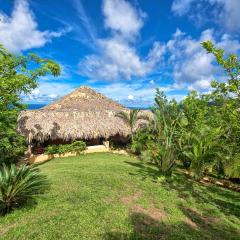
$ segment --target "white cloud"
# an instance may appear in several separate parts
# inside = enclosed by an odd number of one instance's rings
[[[213,21],[218,24],[219,24],[222,29],[223,26],[225,30],[231,32],[235,31],[240,33],[240,16],[239,12],[240,6],[240,0],[174,0],[172,6],[172,10],[175,14],[179,16],[188,15],[191,19],[195,20],[199,25],[207,21]]]
[[[138,35],[139,31],[143,25],[143,19],[145,15],[135,8],[132,7],[130,3],[124,0],[104,0],[103,8],[103,12],[105,17],[105,26],[110,29],[115,31],[125,37],[130,38],[134,37]]]
[[[174,0],[172,6],[172,11],[176,13],[177,15],[181,16],[186,14],[190,9],[191,5],[195,0]]]
[[[155,84],[155,81],[154,80],[150,80],[149,83],[151,84]]]
[[[134,96],[132,95],[128,95],[128,99],[131,100],[135,99],[134,98]]]
[[[65,83],[58,83],[44,82],[40,82],[38,87],[31,92],[31,94],[23,96],[22,97],[23,101],[26,102],[36,102],[43,103],[50,102],[59,98],[60,97],[65,95],[75,89],[74,88],[74,87],[69,84]]]
[[[90,18],[88,16],[81,1],[81,0],[73,0],[74,6],[78,14],[77,15],[79,19],[80,19],[85,32],[88,37],[88,41],[89,39],[91,40],[91,44],[94,44],[96,37],[96,31],[95,27],[92,22]],[[74,26],[75,30],[79,31],[78,30],[78,27],[80,26]]]
[[[98,45],[101,52],[97,55],[95,54],[86,56],[79,64],[79,73],[90,78],[100,80],[118,80],[120,79],[125,80],[129,80],[133,77],[143,77],[152,71],[161,58],[163,51],[159,48],[155,48],[151,50],[150,55],[147,59],[141,58],[137,53],[135,48],[127,43],[115,38],[110,38],[112,39],[100,40],[98,41]]]
[[[159,43],[155,42],[152,49],[148,53],[147,57],[140,57],[134,45],[136,42],[136,35],[140,34],[140,30],[143,24],[143,20],[142,13],[124,0],[104,0],[103,10],[105,18],[105,26],[111,29],[112,37],[96,40],[96,42],[98,53],[87,56],[79,62],[79,73],[92,79],[103,80],[117,80],[121,79],[125,80],[129,80],[133,77],[142,77],[151,72],[162,57],[164,50],[163,46]]]
[[[221,47],[225,49],[227,53],[240,51],[240,41],[232,39],[228,34],[223,35],[221,39],[217,40],[213,30],[209,29],[203,31],[198,39],[194,39],[188,36],[182,32],[178,29],[171,39],[166,45],[167,51],[171,55],[169,62],[173,68],[173,77],[174,83],[173,87],[177,89],[194,90],[192,89],[203,91],[210,89],[210,82],[216,78],[221,80],[225,77],[221,71],[220,67],[216,66],[214,56],[210,54],[207,54],[205,49],[201,46],[201,42],[208,40],[211,40],[217,47]]]
[[[51,41],[52,38],[59,37],[67,31],[67,30],[62,31],[58,32],[46,31],[42,31],[38,30],[38,26],[36,20],[32,11],[30,10],[29,5],[27,0],[16,0],[11,16],[8,16],[0,12],[0,42],[10,51],[16,53],[20,52],[20,51],[44,46],[47,42]]]

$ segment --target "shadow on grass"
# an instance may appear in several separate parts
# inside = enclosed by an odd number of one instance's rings
[[[154,180],[152,181],[156,181],[159,176],[161,176],[160,172],[155,168],[157,167],[150,165],[152,164],[146,164],[139,162],[140,163],[135,163],[126,161],[124,162],[132,166],[137,168],[137,171],[133,173],[130,173],[130,175],[136,175],[141,176],[143,180],[150,177]]]
[[[200,204],[205,203],[209,203],[216,207],[227,216],[228,215],[232,215],[240,218],[240,193],[236,192],[216,186],[212,184],[204,184],[197,182],[193,179],[187,176],[181,171],[175,171],[172,181],[168,182],[162,183],[162,186],[169,190],[175,190],[180,198],[187,199],[185,198],[192,197],[195,202]]]
[[[108,232],[104,234],[103,239],[110,240],[143,240],[147,239],[149,240],[172,239],[209,239],[238,239],[238,233],[236,229],[229,226],[224,226],[218,223],[208,219],[202,217],[196,212],[189,212],[186,208],[186,213],[188,221],[179,221],[174,224],[170,224],[166,221],[158,221],[145,214],[139,213],[133,213],[129,216],[129,220],[133,230],[129,233],[120,232],[116,231]]]
[[[11,209],[7,209],[2,206],[4,205],[0,206],[0,217],[4,217],[8,215],[9,214],[10,214],[16,210],[27,210],[25,211],[36,208],[37,204],[37,200],[35,199],[31,199],[18,205],[13,206]]]
[[[240,218],[240,193],[231,190],[225,189],[210,183],[208,184],[204,184],[196,181],[192,178],[186,175],[180,168],[175,170],[171,179],[161,183],[161,186],[170,191],[175,191],[179,197],[185,200],[190,197],[198,204],[208,203],[216,207],[222,213],[227,216],[231,215]],[[149,164],[126,162],[132,166],[137,168],[135,172],[129,174],[142,176],[143,180],[150,177],[155,182],[159,176],[161,176],[158,170],[155,166]],[[206,213],[210,211],[206,209]],[[214,215],[214,212],[210,213]]]

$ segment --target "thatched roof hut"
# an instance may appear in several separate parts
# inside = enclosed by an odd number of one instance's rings
[[[30,144],[34,140],[38,142],[44,142],[50,139],[52,140],[61,139],[67,141],[71,141],[77,139],[94,139],[99,138],[108,139],[113,136],[119,136],[126,137],[130,134],[130,130],[123,120],[115,116],[118,111],[130,111],[120,104],[110,99],[88,87],[81,87],[55,102],[38,110],[26,110],[21,112],[18,119],[18,131],[25,136]]]

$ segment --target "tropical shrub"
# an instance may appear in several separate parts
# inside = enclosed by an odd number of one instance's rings
[[[195,178],[200,179],[203,175],[208,166],[212,165],[217,162],[215,160],[221,157],[220,147],[219,142],[219,137],[220,139],[222,133],[220,128],[213,129],[206,126],[203,126],[205,127],[199,129],[199,130],[192,133],[190,137],[191,142],[190,146],[185,146],[185,150],[183,152],[184,155],[191,160],[191,164],[190,167],[194,174]]]
[[[129,149],[133,154],[140,155],[143,151],[147,150],[148,144],[152,141],[153,137],[149,128],[142,128],[144,129],[139,129],[133,136],[132,142]]]
[[[145,160],[150,161],[156,165],[161,173],[165,175],[171,175],[174,166],[177,158],[176,143],[178,133],[177,129],[184,123],[184,117],[182,112],[176,101],[169,101],[164,94],[157,89],[155,100],[155,105],[152,110],[154,115],[154,119],[150,123],[148,129],[148,140],[145,144],[140,142],[140,146],[144,146],[142,154],[142,159],[147,159]]]
[[[79,153],[85,150],[86,148],[86,143],[83,141],[75,141],[71,144],[70,145],[70,152],[75,152]]]
[[[45,149],[45,153],[48,154],[57,154],[58,152],[58,146],[54,145],[50,145],[46,147],[48,148]]]
[[[73,143],[69,144],[51,145],[50,145],[46,148],[45,153],[50,154],[64,154],[68,152],[75,152],[79,153],[86,149],[86,143],[82,141],[74,141]]]
[[[39,169],[35,167],[31,167],[23,165],[18,168],[13,164],[8,166],[4,164],[0,167],[0,213],[5,214],[12,210],[25,204],[30,201],[35,199],[36,195],[41,194],[49,187],[49,183],[45,175],[40,174]]]

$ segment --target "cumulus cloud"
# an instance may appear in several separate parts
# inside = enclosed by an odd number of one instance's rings
[[[240,0],[174,0],[172,6],[172,10],[176,15],[181,16],[188,14],[189,17],[194,20],[199,24],[201,24],[207,21],[210,21],[210,19],[221,26],[221,29],[223,26],[225,30],[231,32],[240,32],[240,16],[239,12],[240,6]]]
[[[8,50],[12,52],[17,53],[21,51],[33,48],[42,47],[53,38],[59,37],[68,30],[65,30],[57,32],[51,31],[42,31],[38,30],[38,25],[35,19],[33,12],[30,10],[29,5],[27,0],[16,0],[13,10],[10,17],[5,14],[0,12],[0,41]]]
[[[152,48],[146,57],[140,57],[133,44],[136,43],[136,36],[140,34],[140,30],[143,24],[143,13],[135,8],[128,2],[124,0],[105,0],[103,6],[103,12],[105,17],[104,22],[106,27],[111,30],[111,37],[102,39],[97,39],[96,42],[98,53],[87,56],[79,62],[79,73],[84,76],[94,79],[103,80],[118,80],[120,79],[129,80],[133,77],[142,77],[152,71],[161,58],[164,52],[164,47],[159,42],[155,42]]]
[[[110,29],[116,31],[119,35],[119,33],[123,36],[129,38],[135,37],[139,32],[143,25],[143,20],[146,14],[141,12],[142,11],[135,9],[137,8],[132,7],[130,3],[124,0],[104,0],[103,9],[103,13],[105,17],[105,26]]]
[[[189,36],[182,32],[178,29],[171,39],[166,45],[167,51],[170,55],[169,62],[173,68],[173,77],[174,83],[173,87],[177,89],[194,90],[204,91],[210,88],[210,82],[216,78],[222,80],[224,76],[220,68],[216,66],[214,57],[210,54],[207,54],[205,50],[202,48],[201,44],[203,41],[210,40],[218,47],[226,49],[227,53],[240,51],[240,41],[232,39],[229,35],[225,34],[220,38],[222,39],[217,40],[213,30],[209,29],[203,31],[198,39],[195,39]]]

